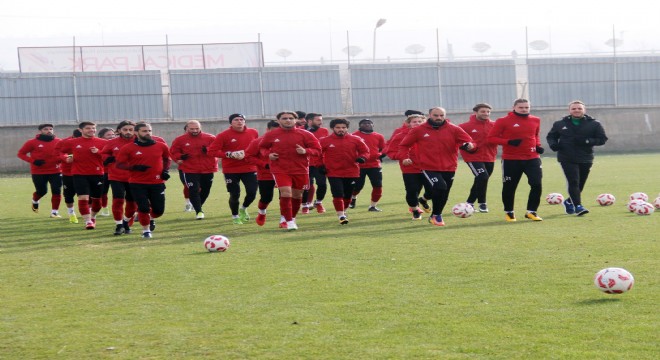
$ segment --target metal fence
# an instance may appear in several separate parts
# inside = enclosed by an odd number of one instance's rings
[[[495,60],[364,64],[354,65],[288,66],[211,70],[145,71],[101,73],[36,73],[26,74],[0,73],[0,126],[25,125],[47,122],[60,123],[76,123],[82,121],[113,122],[124,119],[158,121],[197,119],[221,119],[234,112],[239,112],[251,117],[267,118],[285,109],[319,112],[329,116],[364,114],[400,114],[409,109],[425,110],[433,106],[442,106],[451,111],[469,111],[476,102],[488,102],[497,110],[509,109],[515,97],[528,97],[535,108],[550,108],[563,107],[572,100],[581,99],[591,106],[660,106],[660,56],[651,56],[550,58]]]

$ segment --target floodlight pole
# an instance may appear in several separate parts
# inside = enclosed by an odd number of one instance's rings
[[[376,54],[376,30],[384,24],[387,20],[382,18],[378,20],[374,29],[373,44],[373,61],[375,64]]]

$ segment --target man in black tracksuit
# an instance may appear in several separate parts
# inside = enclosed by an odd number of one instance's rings
[[[608,139],[600,122],[585,113],[586,107],[582,101],[574,101],[569,104],[569,115],[554,123],[547,136],[547,141],[551,149],[556,152],[558,160],[561,165],[566,178],[569,196],[564,202],[566,214],[574,214],[581,216],[590,212],[582,206],[581,193],[587,180],[594,158],[593,147],[605,144]]]

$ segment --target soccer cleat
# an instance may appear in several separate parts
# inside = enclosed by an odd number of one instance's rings
[[[350,204],[349,203],[349,208],[354,209],[356,205],[356,200],[357,200],[356,198],[352,198]]]
[[[482,213],[488,213],[489,211],[488,207],[486,203],[480,203],[478,207],[478,211]]]
[[[78,219],[76,215],[74,214],[70,214],[69,217],[69,222],[72,224],[76,224],[78,223]]]
[[[577,216],[581,216],[586,214],[589,213],[589,210],[588,210],[581,205],[576,205],[575,208],[575,213]]]
[[[341,216],[339,219],[340,226],[341,225],[345,225],[349,223],[349,221],[346,216]]]
[[[96,229],[95,228],[95,223],[91,221],[87,221],[86,224],[85,229],[90,230]]]
[[[422,206],[423,210],[425,213],[429,213],[431,212],[431,208],[429,205],[427,200],[422,197],[419,197],[418,199],[418,203]]]
[[[197,220],[201,220],[205,218],[205,214],[201,211],[196,214],[196,218]]]
[[[124,234],[125,228],[124,230],[123,224],[118,224],[117,223],[116,228],[114,232],[114,235],[118,236]]]
[[[265,224],[266,220],[266,214],[263,214],[259,213],[256,218],[255,221],[257,224],[257,225],[262,226]]]
[[[570,198],[563,200],[563,204],[565,208],[565,213],[570,215],[575,214],[575,207]]]
[[[279,228],[286,229],[287,229],[287,222],[285,221],[281,221],[279,224]]]
[[[413,210],[412,212],[413,218],[412,216],[412,220],[422,220],[422,212],[421,214],[420,210]]]
[[[34,201],[31,205],[31,208],[33,212],[38,213],[39,211],[39,203],[34,203]]]
[[[429,218],[429,223],[430,223],[436,226],[445,226],[445,224],[442,218],[442,215],[431,215]]]
[[[505,220],[508,222],[513,222],[517,221],[515,217],[514,212],[506,212],[505,215]]]
[[[310,210],[309,207],[305,206],[302,206],[301,210],[301,214],[310,214]]]
[[[369,212],[380,212],[383,211],[375,206],[370,206],[368,209]]]
[[[110,213],[107,207],[105,207],[101,209],[99,213],[100,216],[110,216]]]
[[[293,220],[286,222],[287,230],[290,231],[297,230],[298,228],[298,227],[295,221]]]
[[[234,225],[242,225],[244,224],[241,220],[240,218],[233,218],[232,221]]]
[[[124,230],[124,234],[130,234],[131,232],[130,225],[129,221],[123,220],[122,222],[122,226]]]
[[[156,227],[156,224],[154,219],[151,219],[150,222],[149,228],[152,233],[155,229]]]
[[[147,239],[153,238],[152,237],[152,233],[150,231],[146,231],[142,233],[141,237]]]
[[[530,211],[528,211],[525,216],[525,218],[535,221],[541,221],[544,220],[535,213],[537,212]]]
[[[184,212],[192,212],[194,209],[193,205],[191,203],[187,203],[184,208]]]
[[[57,213],[51,213],[50,216],[50,218],[62,218],[60,217],[62,216]]]
[[[239,217],[241,221],[241,222],[245,223],[249,221],[250,219],[250,217],[246,209],[241,208],[240,210],[239,208]]]
[[[325,209],[322,204],[323,203],[319,203],[321,202],[314,204],[314,206],[319,214],[325,213],[326,210]]]

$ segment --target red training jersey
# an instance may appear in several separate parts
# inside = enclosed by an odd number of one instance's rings
[[[260,142],[259,147],[268,151],[268,153],[275,153],[279,155],[278,159],[270,162],[270,169],[273,174],[279,174],[300,175],[309,173],[309,157],[318,156],[321,152],[319,141],[314,135],[306,130],[298,128],[284,129],[286,128],[275,128],[265,134]],[[297,150],[297,144],[306,149],[306,154],[298,154]]]
[[[216,137],[211,134],[201,132],[195,136],[188,133],[182,135],[175,138],[170,149],[171,156],[174,161],[182,160],[181,156],[185,154],[188,157],[177,167],[182,171],[188,173],[196,173],[203,174],[214,173],[218,171],[218,161],[216,157],[209,154],[209,150]],[[202,149],[206,147],[206,152]]]
[[[477,145],[478,151],[474,152],[469,152],[465,150],[460,150],[460,154],[465,162],[493,162],[496,160],[497,152],[497,145],[488,142],[487,139],[490,129],[494,126],[495,122],[489,119],[487,120],[478,120],[474,114],[472,114],[467,122],[457,125],[460,127],[472,138],[474,143]]]
[[[73,159],[71,173],[73,175],[103,175],[104,171],[103,160],[101,152],[107,143],[108,140],[96,137],[87,138],[85,137],[79,137],[68,140],[61,146],[60,151],[64,154],[73,154]],[[91,152],[94,147],[98,150],[96,153]]]
[[[104,160],[111,156],[115,156],[115,161],[108,165],[108,179],[113,181],[124,182],[128,182],[130,175],[130,171],[123,169],[117,167],[117,161],[116,159],[121,148],[126,145],[134,142],[136,137],[132,137],[128,139],[119,136],[115,138],[108,141],[108,142],[101,152]]]
[[[362,139],[369,148],[369,157],[365,163],[359,164],[360,168],[380,168],[381,166],[380,156],[385,148],[385,140],[383,135],[379,133],[375,132],[369,133],[364,133],[358,130],[352,134]]]
[[[260,148],[260,144],[262,137],[258,138],[253,140],[250,144],[246,150],[245,156],[247,161],[257,167],[257,180],[260,181],[269,180],[273,180],[273,176],[269,168],[268,150]]]
[[[56,174],[61,172],[61,159],[58,152],[56,150],[61,139],[54,137],[48,141],[42,140],[43,136],[37,135],[36,137],[25,142],[18,152],[17,157],[24,161],[30,163],[30,168],[31,174],[39,175],[46,174]],[[43,160],[44,164],[38,166],[34,164],[34,160]]]
[[[169,169],[170,163],[170,153],[167,144],[160,142],[155,142],[148,145],[139,145],[134,142],[121,147],[116,159],[118,166],[125,168],[130,169],[135,165],[146,165],[151,167],[144,171],[129,170],[130,175],[128,182],[139,184],[160,184],[165,181],[160,177],[163,170]]]
[[[310,128],[308,131],[312,133],[317,139],[320,139],[325,137],[329,135],[329,133],[328,129],[324,128],[320,128],[314,129]],[[310,157],[310,166],[318,167],[319,166],[323,165],[323,160],[321,155],[316,156]]]
[[[221,158],[222,172],[228,174],[256,172],[256,167],[245,160],[244,158],[240,160],[230,158],[226,156],[226,152],[245,151],[251,142],[251,141],[259,137],[256,129],[249,128],[245,127],[243,131],[239,132],[230,127],[226,130],[218,134],[208,151],[209,155]]]
[[[489,133],[487,139],[491,144],[502,145],[502,159],[509,160],[527,160],[541,157],[536,151],[536,147],[541,145],[539,134],[540,132],[540,118],[531,115],[527,116],[521,116],[511,112],[504,117],[497,119]],[[508,145],[508,140],[520,139],[523,141],[517,146]]]
[[[351,134],[347,134],[343,136],[338,136],[334,133],[321,139],[320,142],[322,150],[323,161],[327,172],[327,177],[348,178],[356,178],[360,176],[360,166],[355,160],[360,157],[365,159],[369,159],[369,148],[360,137]]]
[[[444,123],[436,129],[427,122],[415,128],[411,129],[401,142],[397,156],[400,159],[404,159],[411,147],[416,144],[419,150],[417,164],[421,170],[433,171],[456,172],[458,161],[458,147],[467,142],[472,142],[470,136],[462,129],[456,125],[451,123],[447,119]]]
[[[404,129],[400,129],[392,139],[390,140],[388,148],[387,155],[393,160],[398,160],[401,171],[405,174],[415,173],[419,173],[422,171],[417,164],[417,152],[418,148],[416,144],[413,145],[409,148],[407,153],[401,158],[398,157],[399,146],[404,137],[407,135],[411,128],[407,127]],[[410,159],[414,162],[409,165],[404,165],[403,162],[404,159]]]

